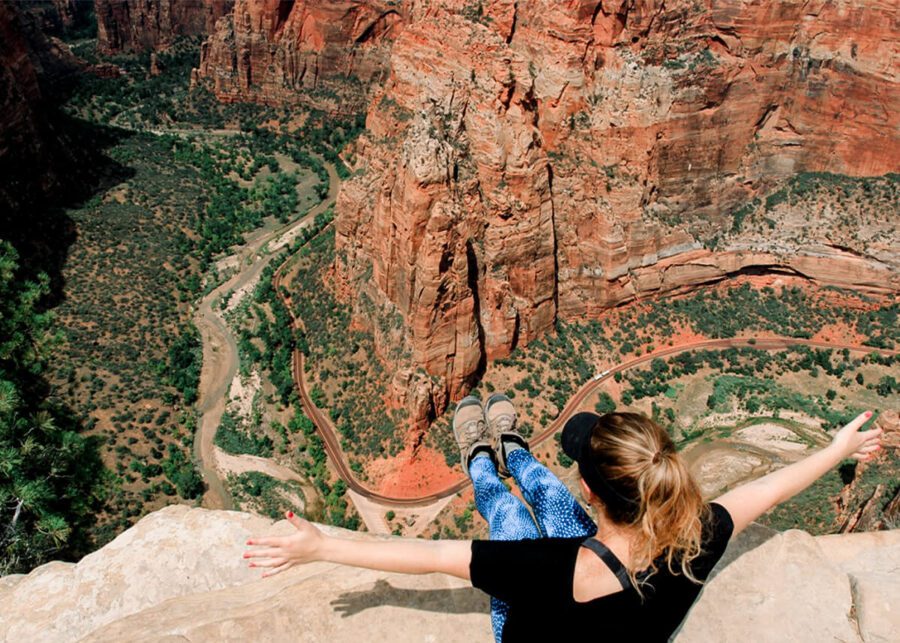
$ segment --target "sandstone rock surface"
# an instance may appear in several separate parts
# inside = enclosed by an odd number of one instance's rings
[[[737,209],[801,171],[826,171],[856,176],[882,174],[900,169],[898,111],[884,106],[900,104],[894,9],[887,1],[839,1],[752,3],[740,1],[532,2],[456,0],[413,4],[393,44],[387,81],[368,106],[367,134],[352,151],[359,174],[344,184],[337,205],[335,278],[358,319],[402,317],[403,336],[375,332],[376,348],[385,361],[400,342],[412,363],[443,382],[443,399],[457,400],[477,378],[485,363],[552,329],[556,321],[590,317],[632,298],[683,291],[742,272],[769,271],[802,275],[822,283],[884,292],[900,290],[898,251],[856,239],[830,240],[815,220],[804,223],[810,241],[783,227],[758,239],[731,233]],[[422,377],[396,399],[419,425],[430,378]],[[897,228],[897,210],[877,214]],[[411,365],[390,363],[392,371]]]
[[[265,580],[241,558],[248,536],[288,534],[293,526],[241,512],[210,510],[173,505],[148,515],[101,549],[74,563],[51,562],[23,575],[0,578],[0,639],[12,641],[244,641],[248,640],[411,641],[491,641],[487,597],[463,581],[442,575],[405,576],[319,563],[296,567]],[[888,641],[900,626],[900,531],[813,537],[795,530],[779,534],[754,525],[732,543],[725,557],[684,624],[677,641]],[[324,527],[354,539],[373,536]]]
[[[98,48],[101,53],[108,54],[166,48],[176,36],[205,35],[211,32],[217,19],[231,12],[235,0],[94,0],[98,27]]]
[[[340,0],[283,2],[268,0],[237,0],[233,11],[222,21],[202,47],[200,64],[193,77],[194,81],[209,80],[217,97],[224,101],[256,101],[272,105],[301,102],[332,112],[356,113],[364,109],[368,87],[384,79],[391,44],[404,19],[405,4],[387,1]]]
[[[779,641],[891,641],[900,629],[900,614],[897,609],[900,598],[900,531],[862,533],[850,535],[812,537],[804,532],[792,530],[774,536],[756,548],[745,553],[721,570],[708,585],[683,624],[677,641]]]

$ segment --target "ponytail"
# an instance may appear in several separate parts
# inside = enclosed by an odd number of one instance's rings
[[[631,564],[627,569],[633,586],[642,594],[640,586],[658,571],[658,565],[664,562],[671,573],[680,573],[696,583],[700,583],[691,570],[691,562],[702,552],[702,525],[706,507],[698,486],[665,430],[652,420],[640,414],[622,412],[603,415],[592,432],[590,445],[592,462],[605,481],[601,488],[592,489],[603,503],[607,514],[613,522],[631,528],[635,535],[631,543]],[[638,577],[638,570],[647,570]]]

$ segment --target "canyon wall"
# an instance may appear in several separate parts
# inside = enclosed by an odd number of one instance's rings
[[[18,3],[20,8],[35,14],[41,22],[42,29],[45,33],[59,34],[74,27],[89,11],[90,5],[83,0],[13,0]]]
[[[855,240],[797,245],[788,235],[755,245],[731,234],[734,210],[801,171],[824,171],[852,175],[879,175],[900,170],[897,16],[893,3],[878,0],[761,2],[660,0],[573,1],[453,0],[413,3],[392,48],[387,81],[369,105],[366,134],[347,155],[358,174],[343,185],[337,204],[335,273],[340,293],[353,306],[355,319],[373,330],[381,357],[400,344],[412,354],[411,364],[397,364],[393,393],[419,427],[466,391],[487,362],[552,329],[556,321],[586,318],[628,300],[663,292],[675,293],[743,271],[764,270],[804,275],[824,283],[886,291],[898,290],[898,249],[879,248],[877,257]]]
[[[302,103],[332,112],[357,113],[365,109],[369,88],[384,81],[392,41],[403,23],[405,4],[388,0],[336,0],[318,1],[237,0],[233,12],[217,25],[216,30],[202,46],[200,66],[194,75],[195,82],[208,81],[221,101],[251,101],[274,105]]]
[[[17,216],[12,212],[25,205],[39,200],[41,195],[57,188],[67,173],[75,153],[67,148],[67,137],[55,118],[52,92],[76,68],[71,54],[55,39],[46,37],[43,31],[45,25],[43,12],[35,11],[26,3],[0,2],[0,131],[0,233],[5,239],[13,236],[11,227]]]
[[[166,48],[176,36],[206,35],[211,33],[218,19],[230,13],[234,5],[234,0],[94,0],[98,31],[98,50],[106,55],[124,52],[137,52],[149,49]]]

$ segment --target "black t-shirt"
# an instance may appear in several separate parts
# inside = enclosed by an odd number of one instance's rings
[[[519,641],[579,640],[586,635],[604,641],[666,641],[682,621],[702,588],[681,574],[672,574],[665,563],[658,564],[658,571],[642,586],[643,598],[632,587],[582,603],[576,602],[572,595],[574,572],[578,552],[584,537],[507,541],[473,540],[470,569],[472,585],[507,603],[510,609],[502,635],[504,643]],[[709,519],[703,525],[703,552],[691,564],[692,573],[700,580],[705,580],[723,553],[733,531],[733,522],[727,510],[719,504],[710,503]]]

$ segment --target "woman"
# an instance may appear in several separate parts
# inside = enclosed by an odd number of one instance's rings
[[[454,415],[454,431],[463,453],[464,466],[473,481],[478,508],[491,527],[491,540],[424,540],[360,541],[325,535],[307,521],[287,513],[297,532],[287,537],[252,538],[247,544],[266,547],[243,554],[258,559],[252,566],[270,567],[266,577],[300,563],[321,560],[399,573],[443,572],[465,579],[492,596],[492,621],[496,638],[503,641],[534,640],[588,634],[606,639],[665,640],[675,631],[731,537],[769,509],[797,494],[846,457],[868,460],[880,446],[880,430],[859,431],[873,414],[864,412],[837,433],[829,446],[798,462],[731,490],[707,505],[667,433],[653,421],[636,413],[576,414],[564,425],[562,448],[578,464],[582,494],[597,518],[596,526],[561,483],[529,453],[525,440],[515,432],[516,414],[507,397],[494,394],[483,409],[477,397],[461,400]],[[524,505],[499,481],[498,464],[516,479],[535,514],[536,526]]]

